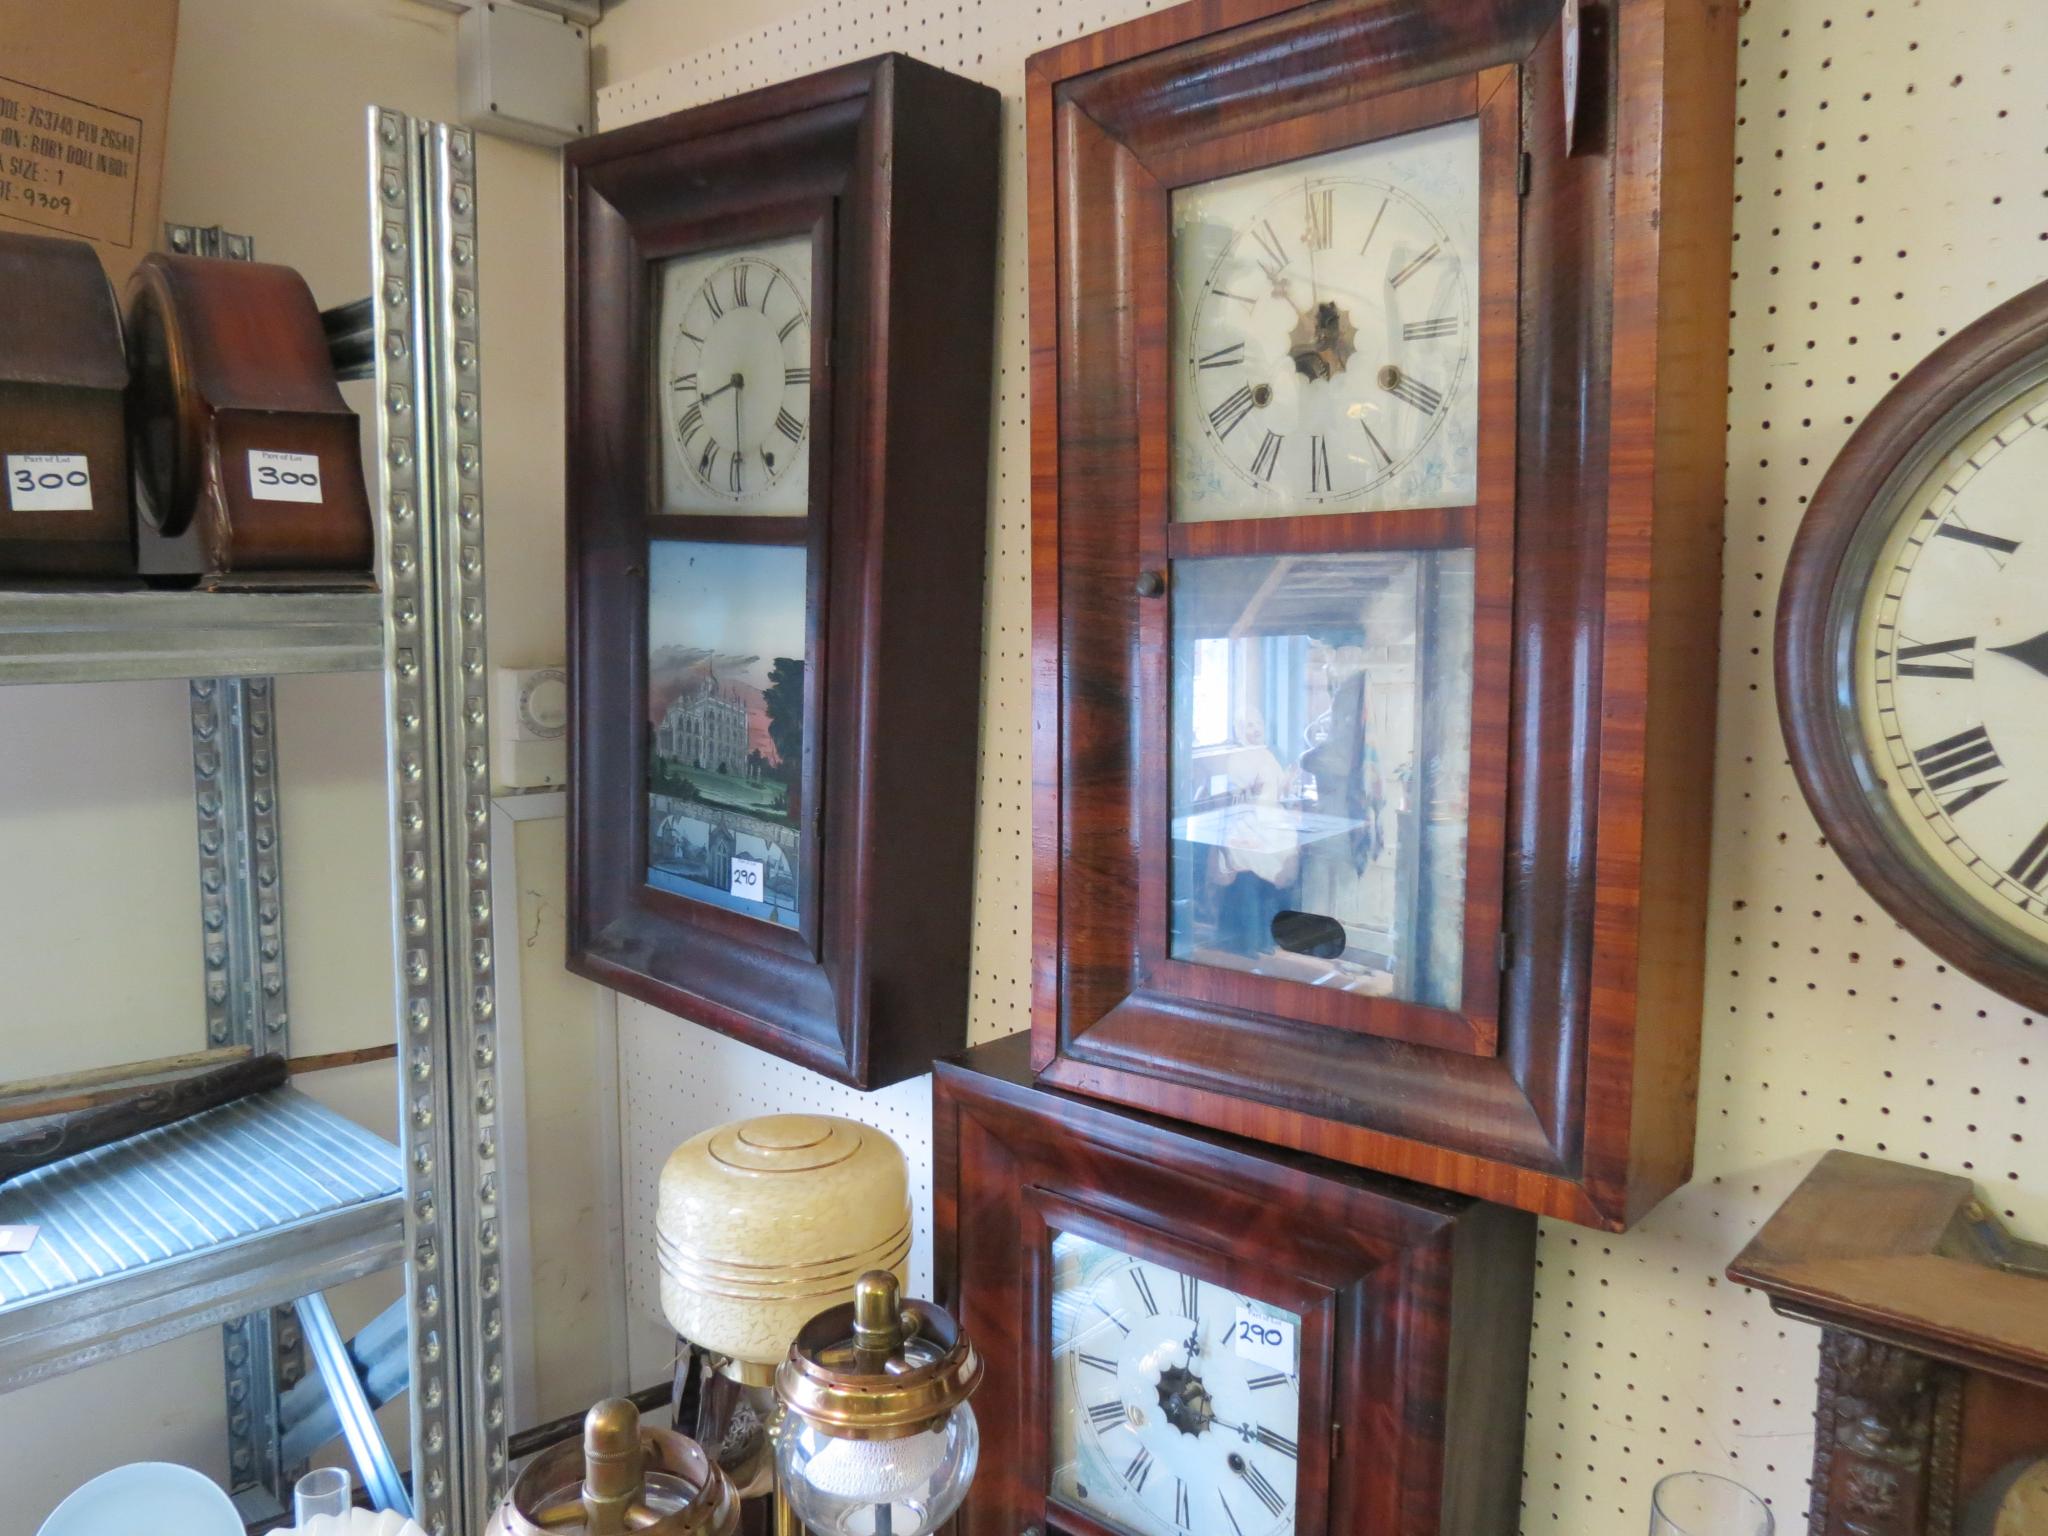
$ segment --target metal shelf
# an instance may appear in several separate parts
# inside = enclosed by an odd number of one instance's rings
[[[285,1087],[49,1165],[0,1186],[0,1225],[34,1224],[40,1235],[27,1253],[0,1257],[0,1392],[278,1305],[399,1263],[404,1255],[403,1169],[398,1149],[296,1091]]]
[[[382,665],[382,601],[377,591],[304,593],[165,591],[70,591],[0,589],[0,684],[11,684],[250,676],[371,670]]]

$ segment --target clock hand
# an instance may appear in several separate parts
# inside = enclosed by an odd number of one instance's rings
[[[1993,651],[2010,656],[2044,676],[2048,676],[2048,631],[2044,631],[2030,639],[2007,646],[1991,647]]]
[[[731,386],[734,390],[735,442],[737,454],[743,442],[743,432],[741,420],[741,405],[744,381],[743,376],[736,373],[733,378]]]
[[[700,402],[708,401],[730,390],[736,389],[743,384],[743,377],[736,373],[727,384],[719,388],[699,396]]]

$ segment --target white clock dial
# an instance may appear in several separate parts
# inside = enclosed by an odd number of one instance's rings
[[[1290,1536],[1294,1530],[1299,1452],[1298,1317],[1287,1311],[1071,1233],[1054,1239],[1052,1455],[1052,1493],[1133,1536]]]
[[[1174,516],[1184,520],[1471,504],[1477,497],[1477,256],[1479,133],[1474,119],[1180,190],[1174,196]]]
[[[802,515],[808,507],[811,380],[811,247],[807,238],[673,259],[661,268],[657,394],[663,449],[663,511]]]
[[[2043,486],[2048,484],[2048,382],[2037,382],[1978,420],[1897,499],[1870,574],[1854,639],[1857,725],[1883,795],[1912,844],[1980,918],[2048,943],[2048,528],[2041,515]]]

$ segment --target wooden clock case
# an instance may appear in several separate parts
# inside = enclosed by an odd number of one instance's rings
[[[1562,24],[1555,0],[1197,0],[1039,53],[1027,69],[1033,361],[1035,768],[1033,1061],[1047,1083],[1589,1225],[1622,1229],[1689,1177],[1693,1141],[1716,674],[1736,6],[1721,0],[1618,0],[1586,5],[1575,139],[1567,153]],[[1168,568],[1183,557],[1368,549],[1475,546],[1479,565],[1463,1011],[1357,997],[1166,960],[1163,854]],[[1475,114],[1481,122],[1482,343],[1480,489],[1475,507],[1201,525],[1167,520],[1168,205],[1172,188]]]
[[[1536,1227],[1532,1216],[1111,1108],[1031,1084],[1026,1037],[1018,1034],[937,1065],[934,1087],[936,1266],[950,1306],[988,1365],[974,1404],[983,1439],[978,1477],[958,1520],[959,1536],[1013,1536],[1032,1527],[1069,1536],[1111,1536],[1093,1518],[1048,1498],[1050,1372],[1050,1221],[1294,1311],[1301,1317],[1299,1536],[1422,1536],[1513,1531],[1517,1518]]]
[[[582,975],[865,1090],[918,1074],[964,1039],[968,983],[994,307],[1000,100],[994,92],[901,55],[887,55],[583,140],[567,150],[569,616],[571,717],[569,968]],[[810,553],[801,804],[810,808],[799,873],[801,925],[785,929],[647,884],[647,668],[649,537],[758,539],[764,519],[657,513],[650,348],[653,262],[744,241],[810,234],[814,276],[810,513],[789,522]]]
[[[1822,1328],[1808,1530],[1815,1536],[1987,1536],[2040,1528],[2024,1519],[1996,1519],[2016,1470],[2032,1465],[2035,1497],[2048,1480],[2048,1335],[2048,1246],[2009,1234],[1964,1177],[1841,1151],[1829,1151],[1729,1267],[1729,1278],[1767,1294],[1775,1311]]]
[[[285,265],[157,253],[145,256],[128,282],[126,329],[130,378],[129,429],[138,511],[138,562],[144,577],[223,589],[370,587],[376,541],[362,461],[360,420],[341,396],[318,306],[302,275]],[[257,494],[251,454],[289,454],[317,461],[318,490],[310,500]]]
[[[9,485],[0,485],[0,576],[132,577],[135,566],[124,411],[128,378],[118,305],[95,249],[83,240],[0,232],[0,293],[11,297],[0,305],[0,470],[8,456],[62,454],[86,458],[91,510],[25,510],[11,505]]]

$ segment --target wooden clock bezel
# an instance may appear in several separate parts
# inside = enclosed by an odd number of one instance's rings
[[[888,55],[580,141],[566,151],[570,709],[569,969],[864,1090],[916,1075],[962,1041],[967,1002],[994,291],[1000,101],[994,92],[900,55]],[[647,576],[650,539],[805,546],[808,556],[799,921],[790,929],[647,885]],[[654,340],[659,265],[673,257],[808,234],[813,245],[810,494],[805,516],[669,514],[660,509]]]
[[[958,1519],[960,1536],[1011,1536],[1033,1524],[1061,1536],[1121,1536],[1098,1518],[1050,1496],[1050,1233],[1056,1225],[1290,1309],[1300,1318],[1300,1480],[1296,1486],[1297,1536],[1334,1536],[1368,1530],[1398,1536],[1511,1529],[1518,1502],[1527,1337],[1533,1303],[1534,1218],[1517,1212],[1117,1110],[1031,1084],[1025,1037],[1018,1034],[938,1065],[934,1087],[936,1270],[945,1298],[988,1366],[974,1404],[983,1440],[978,1479]]]
[[[1026,69],[1032,260],[1034,516],[1034,1063],[1046,1083],[1592,1225],[1624,1228],[1690,1175],[1712,759],[1701,747],[1715,686],[1734,89],[1734,12],[1695,0],[1617,0],[1587,7],[1575,149],[1565,152],[1560,15],[1553,0],[1194,0],[1037,54]],[[1497,880],[1502,920],[1465,949],[1491,972],[1465,995],[1500,999],[1494,1018],[1379,1006],[1371,1033],[1273,1012],[1249,989],[1203,1002],[1160,986],[1134,896],[1159,850],[1136,779],[1165,606],[1135,595],[1166,477],[1164,419],[1147,390],[1165,377],[1164,265],[1156,220],[1091,217],[1105,207],[1144,210],[1159,175],[1201,180],[1219,152],[1272,164],[1335,146],[1328,126],[1411,92],[1453,92],[1500,70],[1515,71],[1520,123],[1519,292],[1481,353],[1513,364],[1513,459],[1480,487],[1513,486],[1513,576],[1481,589],[1475,636],[1483,662],[1489,623],[1507,630],[1508,665],[1476,674],[1471,891],[1481,910]],[[1504,811],[1493,841],[1483,772],[1491,688],[1498,688]],[[1424,525],[1421,513],[1301,517],[1339,539],[1382,518]],[[1171,533],[1228,547],[1224,526]]]
[[[1892,494],[1930,466],[1930,455],[1962,413],[2005,382],[2048,365],[2048,282],[2009,299],[1949,339],[1904,376],[1854,431],[1815,491],[1788,556],[1776,619],[1776,683],[1780,720],[1794,773],[1821,830],[1856,879],[1894,919],[1957,969],[2037,1013],[2048,1014],[2048,962],[2017,939],[2008,942],[1985,921],[1972,920],[1943,889],[1944,880],[1903,835],[1892,834],[1895,814],[1868,789],[1852,713],[1842,705],[1854,680],[1843,675],[1842,643],[1856,620],[1842,605],[1860,602],[1861,592],[1842,589],[1859,550],[1867,546]]]

